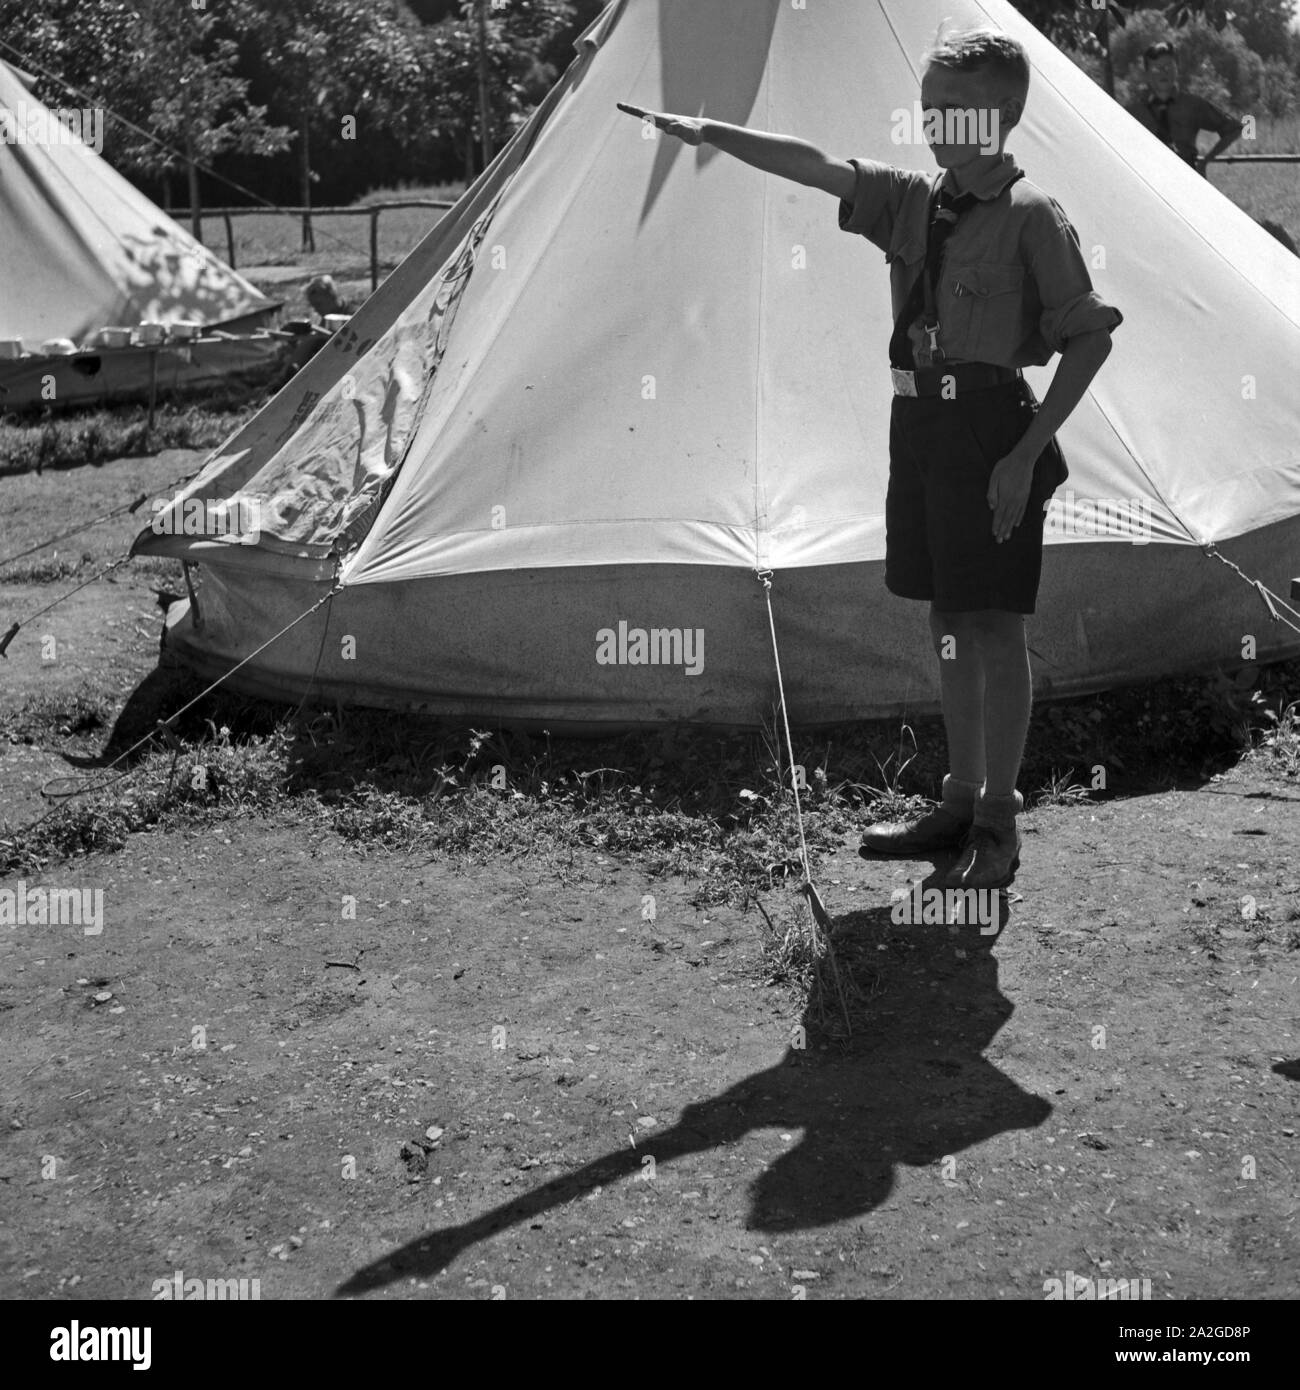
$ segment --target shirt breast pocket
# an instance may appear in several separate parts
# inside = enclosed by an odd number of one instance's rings
[[[1024,311],[1025,267],[1018,264],[970,262],[952,267],[953,291],[957,312],[953,317],[962,322],[969,340],[964,345],[967,355],[976,360],[1007,364],[1025,336]]]

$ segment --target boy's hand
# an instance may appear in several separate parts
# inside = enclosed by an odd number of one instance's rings
[[[1032,486],[1036,458],[1014,450],[997,463],[991,475],[987,495],[988,505],[994,514],[992,527],[995,540],[999,543],[1004,542],[1023,519]]]
[[[651,119],[657,128],[691,146],[699,146],[702,142],[704,124],[703,120],[664,113],[656,113],[621,102],[616,104],[619,110],[642,119]]]

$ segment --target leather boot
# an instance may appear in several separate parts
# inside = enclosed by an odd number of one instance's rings
[[[963,855],[944,878],[943,887],[955,889],[998,889],[1006,887],[1014,880],[1022,844],[1015,818],[1023,808],[1023,799],[1019,791],[1007,796],[989,797],[981,792],[975,803],[973,822]]]
[[[949,775],[944,778],[941,806],[906,821],[884,823],[870,827],[863,833],[860,854],[864,857],[879,855],[909,856],[959,849],[971,828],[976,798],[981,789],[980,784],[958,780]]]

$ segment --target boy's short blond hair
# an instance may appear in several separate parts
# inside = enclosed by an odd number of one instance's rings
[[[1030,66],[1026,53],[1019,42],[1007,35],[991,28],[979,28],[947,34],[940,38],[924,57],[924,67],[933,65],[956,71],[981,74],[987,77],[991,88],[1000,96],[1026,99],[1030,82]]]

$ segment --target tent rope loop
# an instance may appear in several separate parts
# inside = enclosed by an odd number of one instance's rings
[[[1300,634],[1300,612],[1293,608],[1261,581],[1250,577],[1237,564],[1221,554],[1213,542],[1201,546],[1206,555],[1218,560],[1234,572],[1256,592],[1267,609],[1272,620],[1281,622]],[[1279,607],[1286,610],[1291,618],[1286,617],[1278,611]],[[1291,621],[1292,617],[1298,621]]]

